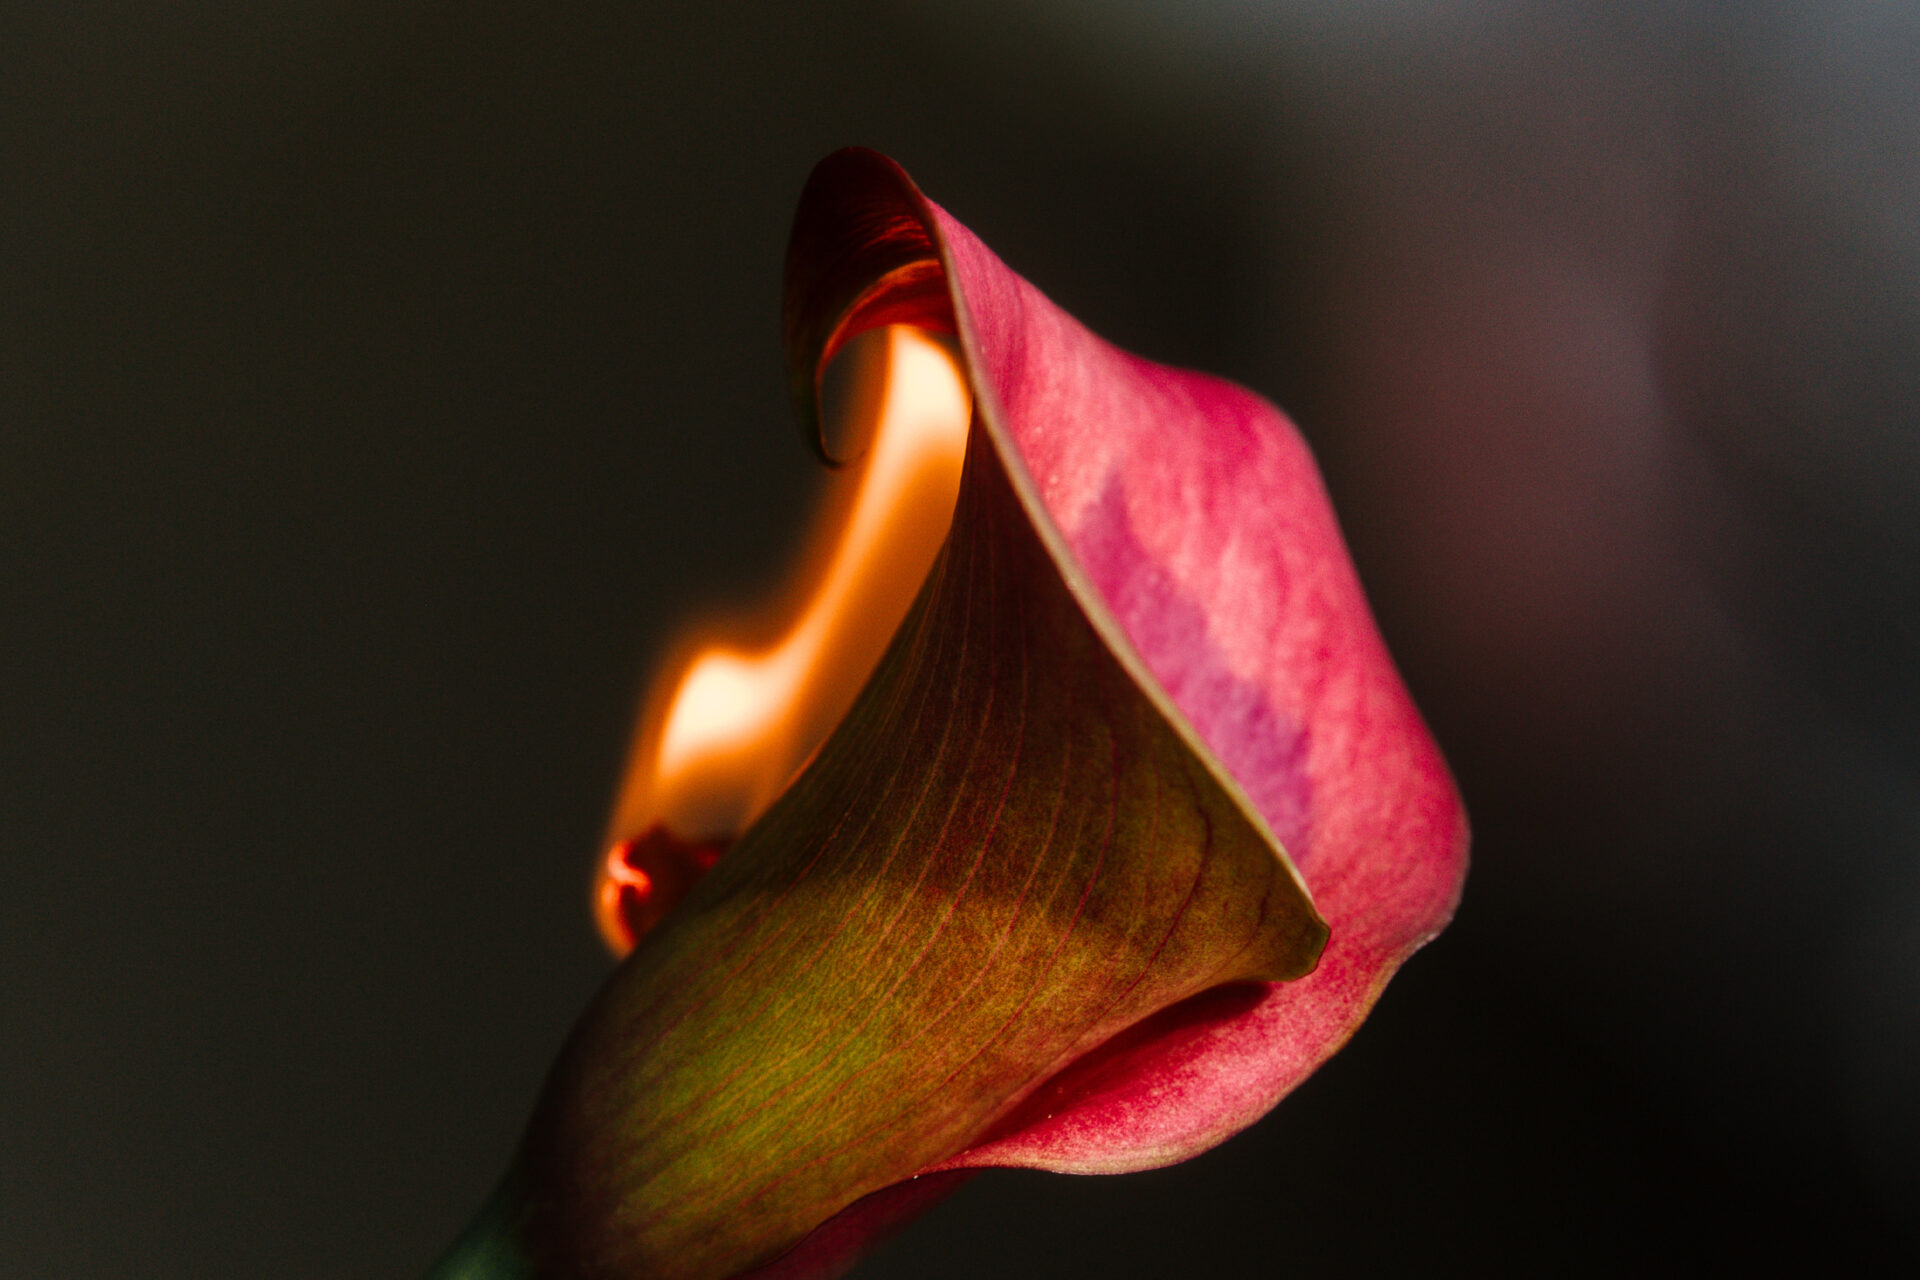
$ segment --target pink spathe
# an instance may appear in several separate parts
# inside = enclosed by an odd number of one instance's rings
[[[1043,510],[1041,532],[1070,563],[1069,586],[1112,619],[1166,694],[1254,804],[1297,865],[1332,933],[1316,972],[1297,982],[1209,993],[1147,1021],[1053,1075],[988,1137],[935,1167],[1016,1166],[1087,1174],[1151,1169],[1195,1155],[1253,1123],[1347,1041],[1398,966],[1451,919],[1466,870],[1467,820],[1446,766],[1378,636],[1310,451],[1288,419],[1263,399],[1228,382],[1134,358],[1093,335],[1005,265],[883,156],[850,150],[823,161],[801,202],[789,270],[788,326],[805,313],[835,326],[822,361],[852,332],[894,319],[955,329],[982,421],[1018,487]]]

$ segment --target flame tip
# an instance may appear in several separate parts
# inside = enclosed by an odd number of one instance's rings
[[[844,352],[867,387],[849,399],[850,412],[871,418],[871,429],[851,436],[868,443],[832,483],[845,488],[837,534],[823,542],[822,564],[803,566],[800,577],[815,584],[776,642],[758,649],[717,641],[705,644],[655,684],[654,714],[646,716],[615,817],[615,830],[648,834],[616,841],[605,858],[595,912],[611,945],[622,953],[720,856],[721,847],[760,815],[806,764],[852,703],[904,617],[944,542],[958,491],[972,409],[970,389],[952,344],[914,326],[893,323],[861,336]],[[637,863],[670,857],[672,874],[649,876]],[[718,833],[693,840],[669,833]]]

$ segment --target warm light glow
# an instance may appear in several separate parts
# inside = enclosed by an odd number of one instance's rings
[[[623,953],[670,902],[659,901],[669,884],[688,888],[714,854],[767,808],[844,715],[904,617],[944,541],[955,503],[971,411],[971,394],[956,359],[940,340],[913,326],[895,325],[857,337],[835,362],[853,361],[845,421],[830,424],[829,439],[866,441],[864,453],[835,477],[814,549],[796,577],[804,586],[776,643],[760,648],[723,643],[706,644],[656,690],[641,724],[615,814],[595,899],[598,922],[610,945]],[[703,865],[645,869],[638,860],[677,856]],[[670,838],[648,840],[656,828]]]
[[[650,897],[652,890],[652,878],[645,870],[633,865],[628,859],[632,852],[633,841],[624,841],[615,847],[605,864],[606,877],[617,893],[622,890],[631,893],[644,902]]]

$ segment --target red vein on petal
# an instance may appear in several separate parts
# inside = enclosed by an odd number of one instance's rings
[[[761,1064],[745,1061],[722,1079],[674,1111],[654,1114],[653,1123],[634,1134],[633,1141],[636,1145],[663,1129],[675,1125],[689,1113],[696,1113],[715,1097],[732,1085],[745,1070]],[[692,1010],[688,1010],[676,1017],[669,1027],[647,1042],[635,1044],[633,1050],[636,1059],[652,1061],[667,1031],[677,1027]],[[901,681],[903,686],[915,685],[922,696],[915,713],[914,725],[922,724],[927,707],[934,701],[934,685],[930,682]],[[782,921],[765,944],[760,947],[728,977],[730,981],[736,978],[773,946],[773,941],[786,933],[788,921]],[[804,964],[808,966],[814,965],[842,933],[841,928],[824,932]],[[774,1010],[763,1010],[754,1016],[761,1020],[783,1014],[806,995],[803,991],[787,992],[787,999]],[[954,718],[951,705],[943,724],[941,744],[936,752],[935,771],[946,749],[947,736]],[[821,844],[810,866],[831,851],[845,854],[846,848],[835,848],[831,841]],[[700,1002],[702,1007],[711,996],[727,989],[718,982],[709,982],[704,989],[707,994]],[[666,1171],[680,1156],[676,1155],[661,1162],[646,1182]],[[864,830],[878,819],[879,811],[877,807],[868,810]],[[946,634],[939,634],[934,657],[938,659],[947,642]],[[876,876],[869,884],[866,896],[870,897],[879,891],[880,877]],[[915,634],[916,641],[933,629],[923,626]],[[904,759],[896,763],[894,776],[907,765]],[[925,797],[927,786],[923,785],[921,796],[916,801],[916,810]],[[732,1034],[724,1027],[714,1029],[714,1034]],[[771,991],[781,991],[782,987],[776,986]],[[794,1055],[774,1066],[782,1065]],[[964,650],[964,635],[960,639]],[[893,848],[898,849],[897,837]],[[959,694],[956,685],[955,700]],[[890,848],[888,859],[893,855]]]
[[[913,961],[909,963],[883,992],[868,994],[868,1013],[845,1032],[844,1040],[853,1040],[876,1018],[887,1002],[905,981],[916,973],[921,963],[943,932],[972,876],[972,871],[930,933],[921,943]],[[985,682],[986,696],[961,774],[963,778],[972,774],[971,763],[978,755],[992,725],[996,682],[991,677],[991,672],[998,662],[993,646],[988,647],[989,678]],[[923,862],[893,915],[867,952],[869,963],[873,952],[890,936],[911,907],[935,860],[931,855]],[[943,820],[939,836],[929,847],[936,851],[945,850],[955,817],[971,797],[959,786]],[[962,635],[969,635],[975,575],[970,572],[960,628]],[[768,1103],[811,1080],[815,1072],[807,1071],[789,1081],[767,1099]],[[1009,788],[1012,768],[1008,765],[1009,784],[1003,785],[1002,802]],[[976,852],[973,871],[977,871],[980,854]],[[796,1053],[783,1060],[782,1065],[801,1054]],[[766,1109],[764,1104],[752,1111],[757,1112]],[[959,685],[956,681],[956,702]],[[996,809],[995,822],[1000,817]]]
[[[918,969],[946,929],[983,862],[997,830],[1018,769],[1024,743],[1027,671],[1023,629],[1019,629],[1022,636],[1021,682],[1022,694],[1013,750],[1004,770],[1001,792],[988,827],[975,848],[973,862],[930,935],[922,942],[919,952],[882,999],[890,998]],[[862,1147],[876,1134],[885,1131],[894,1122],[890,1119],[856,1133],[843,1142],[790,1169],[754,1193],[741,1207],[750,1209],[811,1170],[843,1156],[849,1151]],[[878,1069],[914,1043],[915,1037],[904,1037],[863,1067],[868,1072]],[[939,1025],[947,1009],[951,1009],[972,986],[972,981],[938,1013],[927,1012],[919,1019],[924,1026]],[[1011,922],[1002,940],[1012,933]],[[868,1191],[856,1192],[854,1199]]]
[[[1010,755],[1003,768],[1001,784],[989,822],[975,844],[973,860],[930,935],[922,942],[919,956],[888,994],[892,994],[941,938],[969,892],[1000,829],[1002,818],[1023,760],[1030,688],[1030,667],[1027,630],[1017,596],[1013,597],[1014,619],[1006,630],[1018,638],[1019,697],[1013,702],[1013,741]],[[1037,871],[1039,860],[1036,856],[1010,913],[1008,926],[972,979],[956,992],[938,1012],[923,1012],[920,1021],[936,1024],[978,984],[1012,934],[1018,919],[1018,906]],[[1005,723],[991,723],[992,697],[991,693],[976,744],[990,731],[997,737],[1006,731]],[[906,1047],[904,1039],[867,1065],[869,1070],[879,1067]],[[998,668],[1000,645],[990,646],[990,671]],[[990,674],[987,684],[990,690],[998,687],[1000,682]],[[986,572],[992,576],[991,563]]]
[[[746,1059],[694,1101],[673,1114],[676,1119],[702,1108],[715,1096],[723,1093],[750,1067],[768,1076],[799,1060],[815,1056],[814,1050],[837,1030],[845,1030],[842,1040],[856,1038],[880,1011],[882,1001],[905,978],[904,972],[884,994],[866,993],[867,1014],[851,1028],[838,1027],[825,1020],[812,1037],[770,1062]],[[815,962],[834,941],[848,932],[854,913],[881,892],[889,868],[915,822],[938,775],[959,716],[955,714],[965,682],[956,679],[935,759],[924,780],[908,820],[900,825],[885,860],[858,904],[842,915],[842,927],[824,935],[812,958]],[[806,1070],[761,1097],[753,1105],[731,1113],[731,1122],[717,1131],[701,1134],[687,1133],[679,1147],[633,1185],[636,1193],[660,1178],[704,1143],[719,1141],[772,1110],[775,1104],[813,1077],[813,1070]],[[965,671],[969,642],[974,588],[977,576],[971,563],[976,552],[969,547],[960,625],[951,629],[957,632],[960,650],[954,666]],[[864,967],[873,969],[872,954],[884,943],[912,902],[934,859],[924,859],[900,905],[869,947]],[[958,788],[942,822],[941,837],[930,847],[940,849],[964,794]],[[794,988],[779,1009],[782,1014],[809,994]],[[990,720],[993,690],[990,681],[981,721]],[[983,739],[977,734],[968,749],[967,761],[971,763]],[[738,1024],[727,1034],[738,1034]]]
[[[705,996],[682,1009],[655,1037],[656,1043],[671,1033],[684,1019],[705,1006],[710,996],[730,989],[735,980],[766,950],[785,934],[793,919],[783,917],[771,931],[759,929],[760,922],[777,910],[829,852],[835,849],[853,806],[846,806],[836,816],[825,840],[818,842],[811,857],[773,895],[760,901],[758,909],[735,928],[714,958],[715,964],[701,966]],[[922,723],[933,694],[932,686],[897,680],[890,691],[888,706],[875,717],[882,723],[892,723],[900,714],[910,694],[920,695],[912,715],[915,727]],[[919,614],[920,622],[908,636],[907,664],[921,661],[931,630]],[[742,943],[753,938],[759,942],[737,965],[723,971],[716,964],[730,957]],[[860,835],[877,819],[877,810],[871,807],[865,810],[863,824],[852,833],[849,843],[857,844]],[[888,779],[897,778],[906,761],[895,760]]]
[[[1117,763],[1110,773],[1113,783],[1112,798],[1106,808],[1108,825],[1095,866],[1084,881],[1081,897],[1071,920],[1020,1005],[988,1035],[970,1056],[923,1097],[944,1092],[986,1052],[1005,1040],[1008,1030],[1019,1022],[1033,999],[1050,985],[1048,975],[1083,914],[1102,869],[1113,835],[1113,819],[1118,810],[1120,774]],[[828,1163],[865,1144],[890,1126],[885,1120],[858,1132],[838,1145],[820,1153],[754,1193],[742,1206],[749,1209],[804,1173]],[[1049,1070],[1030,1081],[1026,1087],[1012,1092],[982,1123],[989,1130],[994,1118],[1012,1113],[1020,1103],[1055,1073]],[[1058,1063],[1072,1061],[1087,1038],[1083,1024],[1082,1033],[1074,1038],[1075,1049],[1060,1056]],[[880,1183],[856,1191],[848,1203],[887,1184]]]
[[[1006,907],[1007,923],[973,975],[940,1010],[927,1016],[929,1022],[941,1022],[948,1012],[960,1004],[990,973],[1021,922],[1021,910],[1057,833],[1059,820],[1069,788],[1072,736],[1070,732],[1066,738],[1065,755],[1061,767],[1060,783],[1048,821],[1046,835],[1032,856],[1019,891]],[[1021,755],[1028,704],[1030,700],[1028,638],[1026,628],[1018,628],[1021,641],[1021,669],[1020,736],[1016,743],[1016,759]],[[1015,770],[1010,767],[994,821],[980,849],[982,858],[998,828],[1000,813],[1011,790]]]
[[[1105,808],[1107,823],[1093,867],[1082,880],[1080,895],[1073,913],[1048,956],[1038,967],[1034,981],[1019,1004],[986,1039],[980,1047],[945,1078],[943,1085],[950,1085],[988,1049],[1004,1040],[1009,1029],[1017,1023],[1040,992],[1048,987],[1050,973],[1057,964],[1059,956],[1073,936],[1085,912],[1111,846],[1118,807],[1119,775],[1117,766],[1110,771],[1112,785],[1111,797]],[[1064,884],[1072,869],[1072,856],[1069,851],[1060,881]]]
[[[1105,1021],[1107,1015],[1124,1002],[1152,972],[1158,959],[1179,929],[1197,894],[1212,852],[1213,840],[1213,823],[1197,802],[1194,809],[1202,821],[1205,833],[1197,862],[1186,892],[1160,940],[1130,981],[1106,1005],[1096,1023]],[[1160,810],[1155,808],[1156,829]],[[1056,1074],[1060,1064],[1046,1075]]]
[[[1015,735],[1015,746],[1012,757],[1005,766],[1002,783],[993,816],[986,831],[975,845],[973,861],[966,876],[934,928],[922,942],[913,960],[872,1007],[874,1011],[859,1023],[849,1037],[856,1036],[869,1022],[884,1002],[890,1000],[907,980],[919,973],[926,958],[945,931],[977,875],[996,832],[1019,765],[1024,740],[1025,710],[1030,695],[1024,614],[1016,613],[1010,629],[1020,638],[1020,663],[1021,695],[1015,705],[1018,725]],[[791,1169],[784,1175],[758,1190],[748,1203],[758,1203],[806,1171],[839,1157],[891,1123],[884,1120],[877,1128],[868,1130],[846,1143],[819,1154],[813,1159]],[[989,693],[988,702],[978,721],[980,736],[976,736],[976,747],[988,730],[1000,731],[1001,726],[995,723],[992,713],[993,693],[1000,681],[991,674],[998,667],[1000,646],[995,645],[988,648],[989,673],[985,685]],[[912,1037],[907,1037],[864,1066],[869,1071],[882,1065],[911,1043]],[[961,630],[969,633],[972,611],[974,574],[970,574],[968,591]],[[815,1073],[808,1072],[789,1081],[777,1092],[783,1095],[808,1082]],[[986,539],[986,555],[989,561],[982,574],[990,579],[993,575],[993,540]],[[953,816],[958,806],[958,800],[954,809],[950,811],[936,847],[944,847]],[[1010,936],[1017,919],[1017,912],[1002,937]],[[921,1023],[932,1023],[938,1019],[922,1013]],[[990,1047],[997,1037],[998,1033],[983,1044],[981,1052]],[[1038,859],[1029,872],[1028,884],[1037,869]],[[987,593],[990,599],[997,597],[990,585]],[[946,1007],[951,1008],[958,999],[957,995]],[[1003,612],[996,620],[1007,622]],[[921,881],[916,878],[915,890]],[[970,760],[976,752],[969,751]]]

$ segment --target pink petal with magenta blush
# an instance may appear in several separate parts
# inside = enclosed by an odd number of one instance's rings
[[[1048,540],[1066,553],[1070,584],[1092,611],[1112,619],[1179,710],[1244,791],[1292,856],[1332,933],[1316,972],[1298,981],[1205,994],[1140,1024],[1051,1078],[987,1138],[936,1167],[1010,1166],[1099,1174],[1157,1167],[1195,1155],[1256,1121],[1349,1039],[1399,965],[1452,918],[1467,866],[1467,819],[1445,764],[1378,636],[1311,453],[1288,419],[1264,399],[1217,378],[1149,363],[1097,338],[1004,264],[885,157],[854,149],[822,162],[802,199],[789,266],[789,351],[807,346],[808,323],[833,329],[812,339],[822,361],[851,333],[875,323],[904,319],[957,331],[982,421]]]

